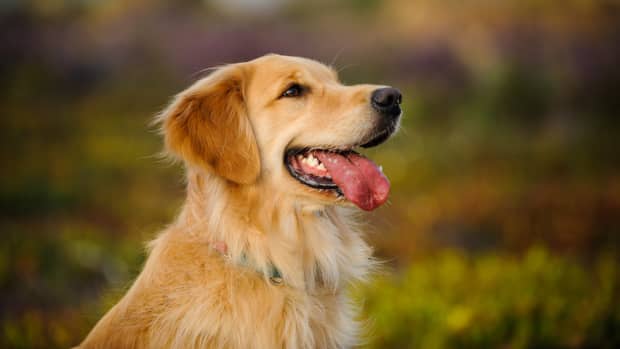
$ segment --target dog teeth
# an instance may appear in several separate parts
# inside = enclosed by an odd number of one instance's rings
[[[317,159],[311,154],[309,154],[308,159],[309,164],[316,167],[318,164],[318,159]]]
[[[309,154],[305,157],[302,155],[298,155],[298,160],[302,162],[304,164],[322,171],[326,171],[326,168],[323,163],[311,154]]]
[[[380,164],[378,167],[380,172],[383,173],[383,168]]]

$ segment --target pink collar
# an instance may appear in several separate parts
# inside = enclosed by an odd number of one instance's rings
[[[240,265],[246,267],[250,267],[259,273],[268,277],[269,281],[276,286],[282,285],[283,281],[283,278],[281,273],[277,267],[270,262],[269,273],[270,274],[266,275],[262,269],[257,267],[248,261],[250,260],[245,253],[242,253],[240,260],[234,264]],[[215,241],[211,243],[211,247],[223,256],[230,257],[228,254],[228,248],[227,244],[223,241]]]

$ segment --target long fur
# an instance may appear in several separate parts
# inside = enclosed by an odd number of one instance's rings
[[[182,93],[160,117],[169,150],[185,161],[187,172],[187,199],[177,219],[149,244],[149,255],[143,270],[127,293],[99,322],[80,346],[86,348],[346,348],[357,344],[359,326],[356,309],[347,296],[347,288],[353,282],[364,281],[374,264],[371,248],[363,241],[355,210],[350,207],[298,199],[287,190],[275,190],[264,182],[270,169],[261,166],[261,158],[269,154],[255,138],[243,103],[247,89],[244,80],[249,72],[236,67],[218,71]],[[269,281],[270,265],[276,265],[282,274],[283,282],[280,286]],[[229,252],[224,255],[212,248],[216,242],[225,242]],[[240,258],[251,260],[254,269],[239,265]],[[283,189],[301,184],[286,182]]]

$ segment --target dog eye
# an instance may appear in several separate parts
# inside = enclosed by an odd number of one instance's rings
[[[281,97],[297,97],[301,95],[303,91],[303,87],[301,85],[297,84],[293,84],[287,88],[282,94]]]

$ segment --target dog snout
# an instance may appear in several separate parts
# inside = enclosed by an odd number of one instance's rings
[[[373,108],[382,115],[391,119],[397,118],[401,113],[400,105],[402,101],[402,96],[399,90],[395,88],[389,87],[384,88],[380,88],[373,91],[371,97],[371,103]]]

